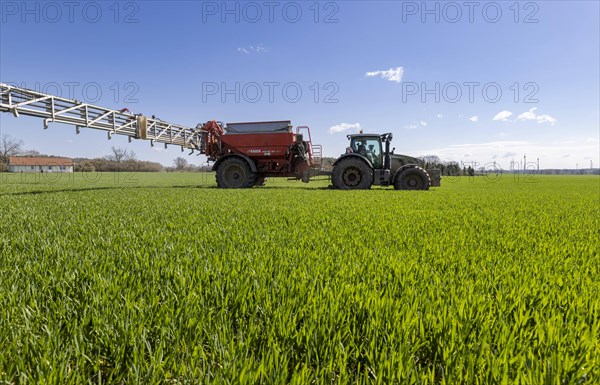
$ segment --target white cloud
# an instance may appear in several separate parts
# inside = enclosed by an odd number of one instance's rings
[[[493,142],[489,142],[473,144],[474,143],[465,144],[461,144],[451,145],[448,147],[459,148],[476,148],[474,147],[487,149],[492,148],[506,148],[518,146],[523,146],[529,144],[529,142],[523,141],[495,141]]]
[[[481,162],[485,162],[492,159],[494,156],[504,158],[510,157],[523,152],[525,148],[531,146],[530,142],[522,141],[492,141],[494,142],[475,143],[459,144],[451,145],[441,148],[428,150],[428,153],[436,154],[443,159],[459,161],[467,157]]]
[[[493,121],[508,121],[508,118],[513,115],[512,112],[504,110],[505,111],[502,111],[495,116],[494,115]]]
[[[493,161],[494,157],[499,161],[498,165],[506,170],[510,168],[511,159],[522,162],[525,154],[528,162],[536,162],[538,157],[540,161],[540,168],[575,168],[575,162],[579,160],[580,166],[585,157],[591,157],[594,163],[598,165],[598,144],[581,142],[569,145],[552,143],[543,141],[538,142],[520,141],[493,141],[489,142],[451,145],[439,148],[424,148],[418,153],[427,154],[435,154],[444,160],[453,160],[459,162],[468,158],[464,155],[469,153],[468,161],[475,160],[481,167]]]
[[[256,46],[251,45],[248,47],[241,47],[237,48],[237,51],[247,55],[253,53],[262,53],[267,52],[267,49],[261,44],[260,44]]]
[[[598,139],[591,137],[587,139],[586,142],[589,143],[597,143],[598,141]]]
[[[442,114],[436,114],[436,117],[440,119],[441,119],[445,116]]]
[[[526,112],[520,114],[517,118],[518,121],[526,121],[533,120],[538,122],[539,123],[549,123],[553,126],[555,122],[556,124],[556,119],[553,117],[545,114],[539,115],[538,115],[534,112],[537,108],[538,107],[533,107],[535,108],[532,108]]]
[[[354,124],[346,123],[340,123],[340,124],[333,126],[329,128],[329,133],[331,134],[343,132],[350,130],[357,132],[361,129],[360,123],[352,123]]]
[[[547,122],[553,125],[555,124],[557,120],[553,117],[548,115],[538,115],[536,119],[538,123],[543,123]]]
[[[468,119],[472,122],[478,122],[478,116],[473,116]]]
[[[537,108],[538,107],[533,107],[535,108],[531,108],[528,112],[525,112],[521,114],[517,117],[517,120],[534,120],[536,119],[536,115],[534,112]]]
[[[425,127],[429,124],[425,121],[419,121],[418,123],[408,124],[409,125],[404,125],[403,128],[408,129],[416,129],[420,127]]]
[[[369,72],[366,73],[365,76],[370,77],[379,77],[393,82],[400,83],[402,79],[404,70],[403,67],[398,67],[394,68],[390,68],[389,70],[381,70]]]

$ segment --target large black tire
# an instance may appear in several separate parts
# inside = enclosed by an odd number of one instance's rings
[[[367,163],[361,159],[354,157],[350,157],[342,160],[337,164],[334,167],[332,175],[332,183],[335,188],[347,190],[352,189],[368,189],[372,186],[373,180],[373,171]]]
[[[428,190],[431,184],[430,178],[426,171],[420,167],[411,167],[402,171],[396,178],[394,182],[394,188],[397,190]]]
[[[216,180],[219,188],[248,188],[254,186],[256,175],[251,169],[249,164],[243,159],[237,157],[234,157],[223,160],[216,169]]]

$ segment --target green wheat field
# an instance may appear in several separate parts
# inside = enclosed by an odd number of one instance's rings
[[[375,188],[368,191],[339,191],[327,189],[328,181],[309,183],[270,179],[265,187],[242,190],[217,190],[213,174],[0,174],[0,383],[5,384],[287,384],[600,384],[600,177],[513,175],[443,178],[442,187],[423,192]]]

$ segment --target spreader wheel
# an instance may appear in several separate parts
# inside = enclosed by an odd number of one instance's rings
[[[219,188],[248,188],[253,186],[255,182],[256,176],[248,164],[245,160],[237,157],[233,157],[224,160],[218,167],[216,171],[216,180]]]

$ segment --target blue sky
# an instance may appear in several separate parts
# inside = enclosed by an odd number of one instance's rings
[[[2,2],[0,10],[0,81],[15,84],[98,104],[157,116],[161,119],[191,126],[213,119],[227,122],[289,119],[296,125],[310,125],[314,141],[323,144],[325,155],[338,156],[346,147],[345,135],[361,128],[369,132],[393,132],[396,152],[417,155],[435,154],[444,159],[483,165],[495,162],[507,170],[512,160],[540,158],[541,168],[600,166],[600,76],[600,10],[598,1],[478,2],[369,2],[363,1],[315,2],[164,2],[160,1],[90,2]],[[181,153],[179,148],[151,148],[147,142],[114,137],[109,142],[103,132],[86,129],[76,136],[72,127],[55,124],[45,131],[37,118],[0,116],[0,130],[24,141],[26,147],[43,153],[76,157],[95,157],[109,154],[111,146],[128,146],[140,157],[169,165]],[[188,156],[191,163],[202,164],[204,157]]]

